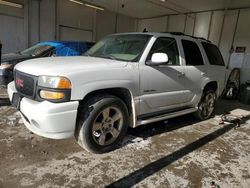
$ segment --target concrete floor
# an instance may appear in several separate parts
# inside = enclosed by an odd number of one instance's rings
[[[218,125],[219,115],[225,111],[229,111],[237,108],[250,111],[250,106],[243,105],[237,102],[220,100],[217,106],[215,118],[201,122],[196,121],[191,115],[189,115],[137,128],[129,131],[128,135],[118,150],[102,155],[95,155],[88,153],[80,148],[73,139],[63,140],[53,140],[40,137],[29,132],[24,126],[20,120],[19,116],[15,109],[3,103],[0,106],[0,187],[6,188],[27,187],[143,187],[178,187],[182,188],[187,187],[193,187],[250,188],[250,121],[245,123],[240,127],[235,129],[235,125]]]

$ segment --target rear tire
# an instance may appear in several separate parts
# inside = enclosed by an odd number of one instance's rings
[[[216,95],[214,90],[206,90],[208,91],[204,91],[203,95],[198,105],[198,109],[194,114],[197,119],[201,120],[205,120],[211,117],[212,114],[214,110],[216,98]]]
[[[114,150],[119,142],[123,139],[127,131],[128,126],[129,122],[129,115],[128,110],[126,106],[122,100],[114,96],[108,95],[102,95],[100,96],[96,96],[92,98],[85,103],[80,106],[76,125],[75,137],[79,145],[89,152],[96,153],[105,153]]]

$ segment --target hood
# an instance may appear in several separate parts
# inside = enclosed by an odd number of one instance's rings
[[[72,57],[54,57],[44,58],[34,59],[22,62],[16,65],[15,69],[25,73],[37,76],[42,75],[51,75],[55,76],[62,75],[66,75],[75,72],[93,70],[107,69],[114,68],[118,68],[123,67],[127,65],[127,62],[119,61],[108,59],[91,57],[81,56],[76,56]]]
[[[9,53],[7,54],[3,54],[1,59],[1,63],[9,62],[10,63],[15,62],[19,62],[25,60],[29,58],[29,56],[17,53]]]

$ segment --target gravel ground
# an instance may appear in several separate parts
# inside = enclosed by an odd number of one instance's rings
[[[120,187],[181,187],[213,187],[212,185],[223,188],[250,188],[250,121],[243,124],[238,128],[231,124],[218,125],[219,119],[219,115],[225,111],[236,109],[236,108],[250,111],[250,106],[243,105],[237,102],[220,100],[216,110],[215,117],[206,121],[198,122],[190,115],[172,119],[168,121],[153,124],[130,130],[124,141],[117,150],[103,155],[97,155],[91,154],[83,150],[75,143],[74,139],[60,140],[53,140],[40,137],[29,132],[24,126],[16,110],[6,104],[0,104],[0,187],[6,188],[27,187]]]
[[[1,96],[5,98],[7,97],[7,93],[6,88],[5,86],[1,86],[0,84],[0,98]]]

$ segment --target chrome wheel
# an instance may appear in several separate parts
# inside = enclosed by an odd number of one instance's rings
[[[208,118],[212,113],[214,109],[215,101],[215,93],[208,93],[204,98],[203,102],[200,105],[199,110],[201,111],[201,115],[202,115],[204,119]]]
[[[124,119],[121,110],[115,107],[107,107],[99,113],[93,123],[92,128],[92,136],[96,144],[100,145],[101,146],[105,146],[113,143],[117,139],[121,132]]]

